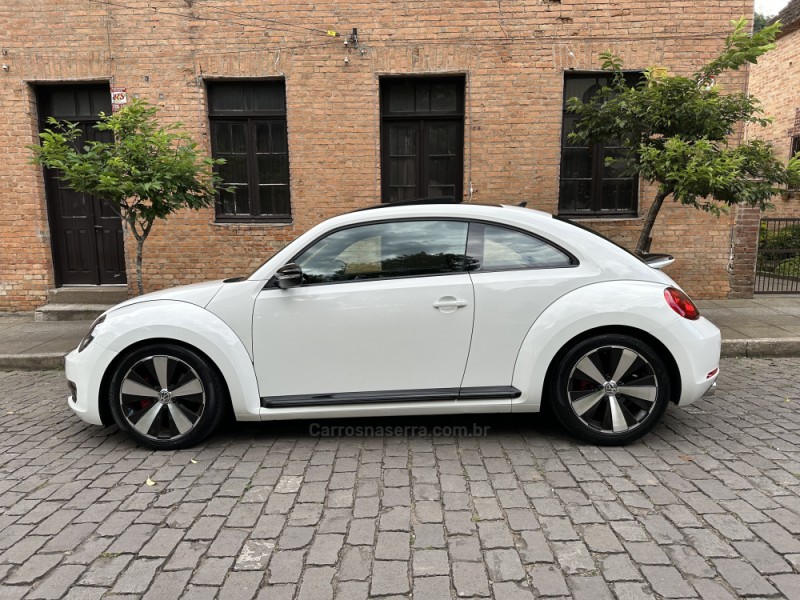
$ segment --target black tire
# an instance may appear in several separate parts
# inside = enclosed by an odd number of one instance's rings
[[[670,382],[667,369],[662,358],[650,345],[636,338],[621,334],[603,334],[581,341],[562,355],[551,379],[550,395],[553,412],[565,428],[575,436],[589,442],[601,445],[622,445],[640,438],[653,428],[666,410],[670,397]]]
[[[195,351],[173,344],[154,344],[139,348],[127,354],[117,365],[110,382],[108,399],[114,420],[118,426],[141,445],[158,450],[170,450],[186,448],[197,444],[213,432],[224,414],[225,387],[214,366]]]

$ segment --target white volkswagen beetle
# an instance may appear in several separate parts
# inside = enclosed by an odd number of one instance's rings
[[[332,218],[299,237],[248,277],[180,287],[140,296],[112,308],[95,322],[86,338],[65,360],[71,393],[68,405],[89,424],[116,424],[142,445],[162,450],[193,446],[213,431],[229,406],[240,421],[476,413],[535,413],[547,403],[569,432],[597,444],[624,444],[650,431],[671,402],[684,407],[713,389],[719,371],[720,333],[668,276],[594,233],[541,212],[519,207],[425,203],[376,207]]]

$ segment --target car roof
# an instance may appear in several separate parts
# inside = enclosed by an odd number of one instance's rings
[[[336,226],[356,223],[389,219],[404,218],[434,217],[478,219],[483,218],[500,221],[517,220],[552,220],[552,215],[546,212],[522,207],[501,204],[459,203],[427,201],[413,201],[406,203],[398,203],[378,205],[361,209],[330,219],[330,223],[335,222]]]
[[[461,202],[455,202],[452,197],[427,197],[395,202],[385,202],[356,209],[350,212],[356,212],[404,206],[435,205],[444,205],[461,204]],[[494,203],[468,203],[473,205],[500,206],[500,204]],[[528,202],[522,202],[517,206],[525,206]]]

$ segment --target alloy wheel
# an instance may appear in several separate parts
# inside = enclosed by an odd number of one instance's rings
[[[200,420],[206,407],[206,392],[202,381],[195,369],[186,362],[176,357],[167,355],[154,355],[140,359],[129,369],[122,381],[119,394],[119,405],[123,416],[132,429],[144,437],[155,440],[171,440],[184,437],[193,430]]]
[[[603,433],[617,434],[626,433],[640,426],[654,410],[658,396],[658,381],[652,365],[638,352],[625,346],[609,345],[593,349],[577,361],[567,380],[567,398],[572,409],[581,422],[593,430]]]

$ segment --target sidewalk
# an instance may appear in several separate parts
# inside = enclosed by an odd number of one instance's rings
[[[33,370],[62,368],[64,356],[78,345],[93,321],[34,321],[33,313],[0,313],[0,369],[26,369]]]
[[[758,295],[751,299],[697,300],[701,314],[713,322],[720,328],[723,340],[722,355],[730,357],[800,356],[800,294],[793,295]]]
[[[734,357],[800,356],[800,295],[762,295],[752,299],[701,300],[697,302],[702,314],[713,322],[721,329],[723,338],[722,356]],[[63,367],[63,356],[77,346],[91,324],[90,321],[53,321],[35,322],[31,313],[22,314],[0,313],[0,369],[55,369]]]

